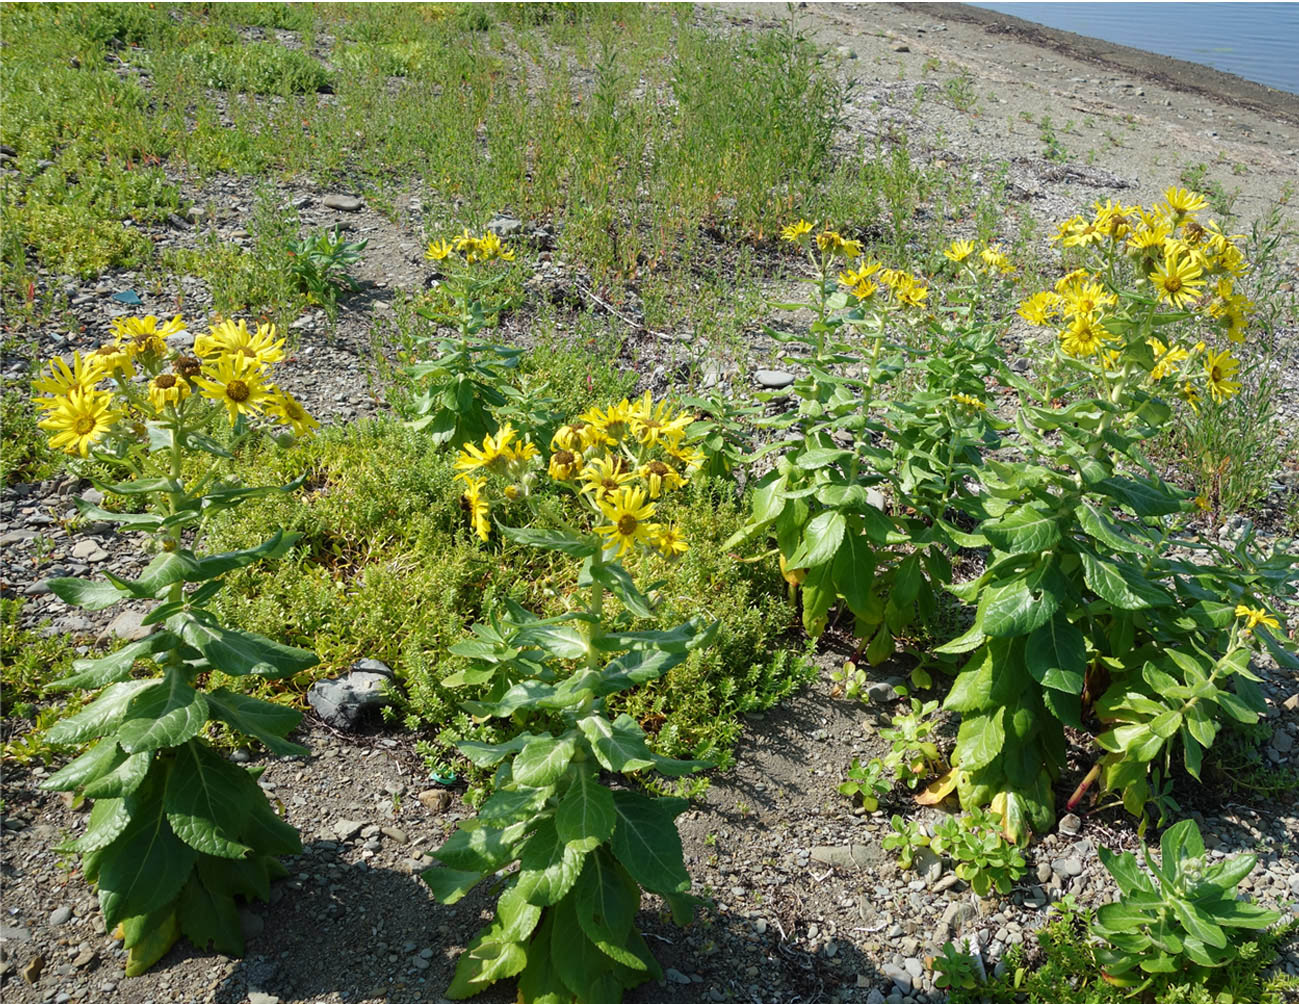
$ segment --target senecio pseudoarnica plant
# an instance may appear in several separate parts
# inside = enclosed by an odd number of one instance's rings
[[[618,1001],[623,991],[662,973],[634,922],[645,889],[665,899],[679,923],[687,923],[695,909],[675,819],[689,804],[682,798],[653,797],[639,789],[649,771],[677,777],[707,764],[666,758],[652,751],[635,719],[606,710],[609,697],[656,679],[713,640],[717,627],[690,620],[666,630],[650,628],[659,613],[652,586],[642,591],[623,562],[674,559],[689,546],[659,512],[704,459],[685,439],[693,418],[647,396],[588,411],[555,432],[548,457],[507,423],[480,445],[468,444],[457,456],[472,528],[486,546],[492,539],[491,511],[510,511],[543,525],[516,528],[497,523],[501,534],[517,543],[561,553],[581,562],[576,599],[566,613],[541,619],[513,602],[473,628],[474,638],[452,647],[470,666],[442,681],[449,687],[478,687],[482,696],[462,705],[479,719],[503,718],[526,730],[500,745],[463,741],[457,749],[479,767],[496,767],[492,796],[432,855],[441,863],[423,873],[439,902],[453,904],[481,882],[491,881],[498,896],[495,920],[475,937],[460,958],[447,997],[471,997],[499,979],[517,977],[520,1001]]]
[[[143,512],[118,512],[81,502],[82,515],[152,534],[158,553],[137,579],[52,579],[49,586],[62,600],[95,611],[129,599],[153,604],[141,623],[153,632],[106,656],[76,661],[73,675],[48,685],[50,690],[99,690],[93,702],[48,730],[49,742],[91,745],[41,786],[94,800],[85,831],[68,849],[80,855],[84,877],[95,885],[107,927],[119,933],[128,952],[127,975],[138,975],[154,964],[182,934],[198,946],[238,955],[244,947],[235,897],[268,897],[270,880],[286,874],[276,856],[301,852],[298,832],[277,815],[257,781],[260,770],[236,766],[213,747],[204,734],[215,723],[258,741],[274,754],[290,756],[307,752],[284,738],[299,722],[299,712],[225,688],[203,689],[198,682],[212,672],[280,679],[316,664],[315,654],[226,626],[207,608],[227,572],[287,554],[297,537],[276,532],[261,545],[245,550],[202,556],[185,543],[186,531],[197,532],[206,517],[257,495],[294,490],[299,484],[251,488],[219,476],[216,463],[267,418],[281,427],[274,435],[285,445],[318,426],[297,401],[270,382],[270,367],[284,355],[274,327],[224,321],[194,339],[192,351],[172,351],[167,340],[185,331],[179,316],[165,323],[151,316],[114,320],[115,339],[87,356],[53,360],[34,384],[52,446],[122,472],[125,480],[98,485],[105,492],[145,506]],[[233,441],[224,446],[210,433],[228,416]]]

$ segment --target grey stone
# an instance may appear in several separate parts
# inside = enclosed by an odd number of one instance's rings
[[[795,375],[784,371],[768,369],[758,369],[754,374],[756,382],[763,388],[775,390],[787,387],[794,383]]]
[[[894,703],[902,697],[897,688],[904,685],[904,681],[896,677],[890,677],[882,681],[875,681],[868,684],[864,691],[871,703]]]
[[[154,631],[154,625],[141,625],[147,611],[127,609],[121,612],[109,623],[100,637],[104,639],[111,637],[132,641],[143,639]]]
[[[280,997],[265,993],[261,991],[252,991],[248,996],[248,1004],[280,1004]]]
[[[1019,374],[1027,374],[1031,368],[1031,363],[1029,359],[1025,357],[1019,357],[1010,362],[1010,369]]]
[[[837,846],[818,846],[811,849],[810,855],[812,860],[837,867],[877,868],[883,863],[885,856],[879,845],[850,844]]]
[[[408,844],[409,838],[405,831],[399,828],[391,826],[383,826],[380,830],[382,834],[395,842],[399,844]]]
[[[252,940],[261,935],[264,930],[265,924],[264,920],[260,914],[249,910],[240,910],[240,924],[245,940]]]
[[[348,212],[355,212],[360,210],[364,204],[360,198],[348,195],[336,193],[332,193],[325,196],[323,200],[323,205],[328,208]]]
[[[207,218],[207,212],[204,208],[197,206],[192,206],[186,211],[185,215],[188,220],[193,223],[197,223],[202,221]]]
[[[669,982],[683,985],[687,985],[691,983],[691,978],[674,968],[667,968],[664,972],[665,979]]]
[[[943,869],[942,859],[928,847],[920,847],[914,855],[914,867],[917,875],[922,876],[926,884],[935,882],[941,877]]]
[[[1053,873],[1050,864],[1041,861],[1036,868],[1036,875],[1039,882],[1044,884],[1049,882]]]
[[[866,999],[866,1004],[885,1004],[885,995],[877,988],[873,988],[868,995]]]
[[[900,42],[894,44],[892,47],[892,51],[900,53],[908,53],[911,51],[909,46],[905,43]]]
[[[892,981],[895,987],[904,994],[910,993],[913,987],[913,980],[911,975],[905,968],[890,962],[884,964],[880,970],[883,975]]]
[[[17,943],[30,943],[32,940],[32,936],[29,930],[21,926],[4,924],[0,924],[0,942],[11,941]]]
[[[1083,863],[1078,857],[1071,857],[1054,860],[1052,863],[1052,870],[1063,877],[1070,878],[1075,877],[1081,874],[1083,869]]]
[[[957,901],[948,904],[942,916],[941,924],[946,926],[948,930],[947,935],[949,939],[955,938],[967,925],[977,920],[980,915],[977,906],[967,901]]]
[[[1274,734],[1270,743],[1271,748],[1282,754],[1287,754],[1293,749],[1294,741],[1293,737],[1286,731],[1282,729],[1278,729]]]
[[[349,819],[338,819],[331,828],[340,841],[348,841],[357,835],[365,825],[363,822]]]
[[[72,908],[67,906],[62,906],[51,912],[48,919],[48,923],[50,927],[60,926],[68,922],[72,916]]]
[[[1066,836],[1076,836],[1080,831],[1082,827],[1081,819],[1076,815],[1072,813],[1067,813],[1059,820],[1059,832]]]
[[[840,46],[836,49],[836,53],[841,59],[850,60],[854,60],[858,58],[856,51],[847,46]]]
[[[107,552],[102,548],[98,541],[91,539],[84,539],[75,544],[71,552],[71,557],[91,561],[104,561],[108,556]]]
[[[911,976],[914,983],[919,983],[923,977],[924,969],[922,961],[914,957],[909,957],[904,962],[904,967]]]
[[[395,683],[395,676],[390,668],[378,660],[364,659],[356,663],[346,677],[319,681],[312,685],[308,693],[308,701],[324,721],[332,727],[345,731],[355,730],[379,708],[391,702],[389,690]]]
[[[11,530],[0,537],[0,545],[12,545],[36,538],[38,536],[36,532],[28,529]]]
[[[104,494],[93,486],[83,491],[80,496],[82,500],[93,505],[101,505],[104,500]]]
[[[517,235],[522,229],[523,225],[521,220],[505,214],[499,214],[487,223],[485,229],[503,239]]]

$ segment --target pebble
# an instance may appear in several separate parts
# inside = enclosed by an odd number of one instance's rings
[[[366,824],[364,822],[348,819],[339,819],[333,825],[332,830],[339,840],[344,842],[350,840],[358,834]]]
[[[332,193],[325,196],[323,200],[324,207],[347,212],[355,212],[360,210],[364,204],[360,198],[344,194]]]
[[[664,972],[665,981],[682,985],[687,985],[691,983],[691,978],[674,968],[667,968]]]
[[[1082,825],[1081,819],[1076,815],[1072,813],[1066,813],[1059,821],[1058,826],[1060,833],[1066,836],[1075,836],[1081,831]]]
[[[67,906],[61,906],[50,913],[48,920],[49,926],[53,927],[60,926],[68,922],[72,916],[72,908]]]
[[[768,389],[782,389],[793,384],[796,378],[793,374],[783,371],[768,369],[758,369],[754,374],[756,382],[762,387]]]

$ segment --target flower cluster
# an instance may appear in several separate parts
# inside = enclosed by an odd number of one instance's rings
[[[489,230],[476,237],[467,229],[449,241],[442,239],[430,242],[425,253],[426,260],[442,261],[454,254],[460,254],[468,265],[488,262],[493,260],[514,261],[515,251],[505,246],[498,235]]]
[[[1097,358],[1104,369],[1118,369],[1125,363],[1123,325],[1114,322],[1128,301],[1140,300],[1151,304],[1145,320],[1150,321],[1162,307],[1241,343],[1255,305],[1236,290],[1236,282],[1249,268],[1240,246],[1243,236],[1225,234],[1216,222],[1196,216],[1208,203],[1202,195],[1180,188],[1168,188],[1163,201],[1149,207],[1097,201],[1092,216],[1077,215],[1061,223],[1051,240],[1082,253],[1082,265],[1061,278],[1052,289],[1038,292],[1020,304],[1018,314],[1033,325],[1057,327],[1060,350],[1074,359]],[[1236,392],[1240,385],[1233,379],[1239,364],[1228,351],[1214,352],[1199,338],[1182,343],[1152,336],[1147,323],[1140,355],[1151,383],[1172,379],[1194,407],[1202,387],[1217,402]]]
[[[112,435],[135,436],[142,428],[140,421],[161,420],[173,425],[191,420],[204,401],[224,405],[232,424],[242,416],[265,415],[299,435],[306,435],[319,425],[292,396],[269,381],[269,367],[283,358],[283,339],[276,339],[274,325],[261,325],[250,331],[245,322],[221,321],[194,339],[192,352],[173,351],[168,341],[188,330],[179,315],[164,323],[153,316],[115,318],[112,339],[84,357],[74,351],[71,365],[63,358],[53,358],[33,384],[35,406],[46,414],[38,425],[51,433],[50,447],[88,458],[91,448]]]
[[[687,545],[674,527],[653,520],[662,498],[683,486],[701,464],[704,456],[685,439],[694,417],[673,410],[667,402],[655,402],[648,392],[635,402],[625,399],[606,408],[594,407],[559,428],[552,437],[546,471],[553,483],[563,486],[584,503],[595,530],[619,559],[639,544],[671,558],[685,552]],[[465,497],[473,530],[483,541],[489,540],[491,503],[497,494],[509,503],[530,498],[535,490],[540,456],[537,446],[506,423],[496,434],[485,437],[481,447],[471,444],[461,449],[455,462],[458,478],[466,483]]]
[[[980,249],[978,255],[974,256],[975,244],[974,240],[954,240],[944,249],[943,254],[945,258],[974,272],[976,259],[986,273],[1005,276],[1013,274],[1017,270],[1009,258],[996,244],[989,244]]]

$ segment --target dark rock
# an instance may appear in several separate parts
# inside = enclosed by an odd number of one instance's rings
[[[387,665],[377,660],[363,659],[354,664],[347,676],[316,682],[308,691],[308,700],[312,707],[329,726],[345,731],[353,731],[374,715],[383,706],[390,703],[390,688],[395,686],[395,675]]]

